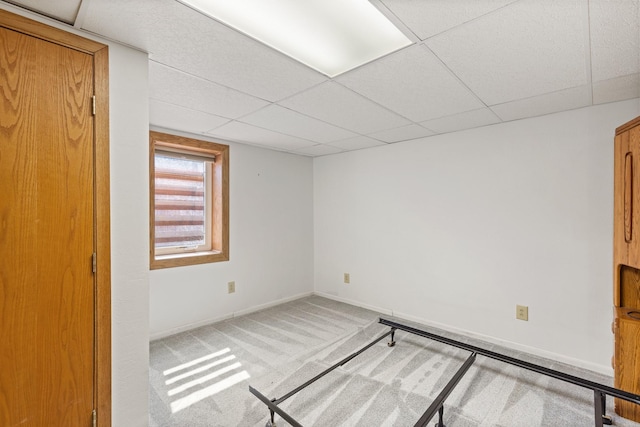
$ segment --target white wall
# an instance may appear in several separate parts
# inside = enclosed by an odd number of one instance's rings
[[[112,303],[112,330],[113,408],[112,412],[113,426],[148,426],[149,344],[149,244],[148,125],[148,58],[146,54],[112,43],[109,47],[110,62],[111,190]]]
[[[157,338],[311,293],[313,284],[313,167],[311,158],[303,157],[245,145],[230,143],[230,261],[150,271],[150,322],[151,338]],[[202,136],[154,128],[158,130],[206,140],[213,140]],[[228,281],[236,281],[235,294],[227,294]]]
[[[392,311],[395,315],[470,333],[560,360],[610,374],[613,339],[610,327],[612,316],[613,135],[615,127],[640,114],[640,102],[636,99],[370,149],[317,158],[314,162],[315,291],[356,304]],[[515,320],[515,304],[529,305],[529,322]],[[344,272],[351,273],[351,284],[342,284]]]
[[[112,281],[112,426],[148,426],[148,367],[149,363],[148,276],[148,104],[147,96],[148,63],[146,54],[88,35],[56,22],[2,3],[0,8],[109,45],[110,101],[111,220]]]

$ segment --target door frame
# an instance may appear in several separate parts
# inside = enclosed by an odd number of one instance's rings
[[[95,295],[94,401],[94,407],[97,413],[97,427],[111,427],[111,291],[110,212],[109,127],[108,46],[4,10],[0,10],[0,26],[15,31],[92,55],[94,68],[94,94],[96,98],[94,122],[94,192],[95,196],[94,211],[94,237],[96,254]]]

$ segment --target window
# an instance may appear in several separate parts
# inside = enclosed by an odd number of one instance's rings
[[[228,242],[229,238],[228,216],[229,184],[229,147],[226,145],[150,131],[150,268],[155,269],[223,261],[229,260]]]

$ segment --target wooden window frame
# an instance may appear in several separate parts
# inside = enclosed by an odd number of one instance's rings
[[[150,270],[201,264],[228,261],[229,257],[229,146],[222,144],[154,131],[149,131],[149,147],[150,151],[149,160],[150,206]],[[211,250],[192,253],[159,255],[155,255],[155,149],[178,150],[190,152],[196,155],[200,154],[216,157],[213,163],[212,184],[213,197],[211,213],[212,217]]]

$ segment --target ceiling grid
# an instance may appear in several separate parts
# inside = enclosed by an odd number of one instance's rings
[[[430,136],[595,105],[640,97],[640,0],[481,0],[439,1],[369,0],[413,42],[408,46],[331,78],[175,0],[57,0],[51,3],[38,0],[0,0],[35,11],[87,32],[149,52],[149,104],[151,125],[308,156],[319,156],[361,149],[366,149],[420,138],[427,144]]]

